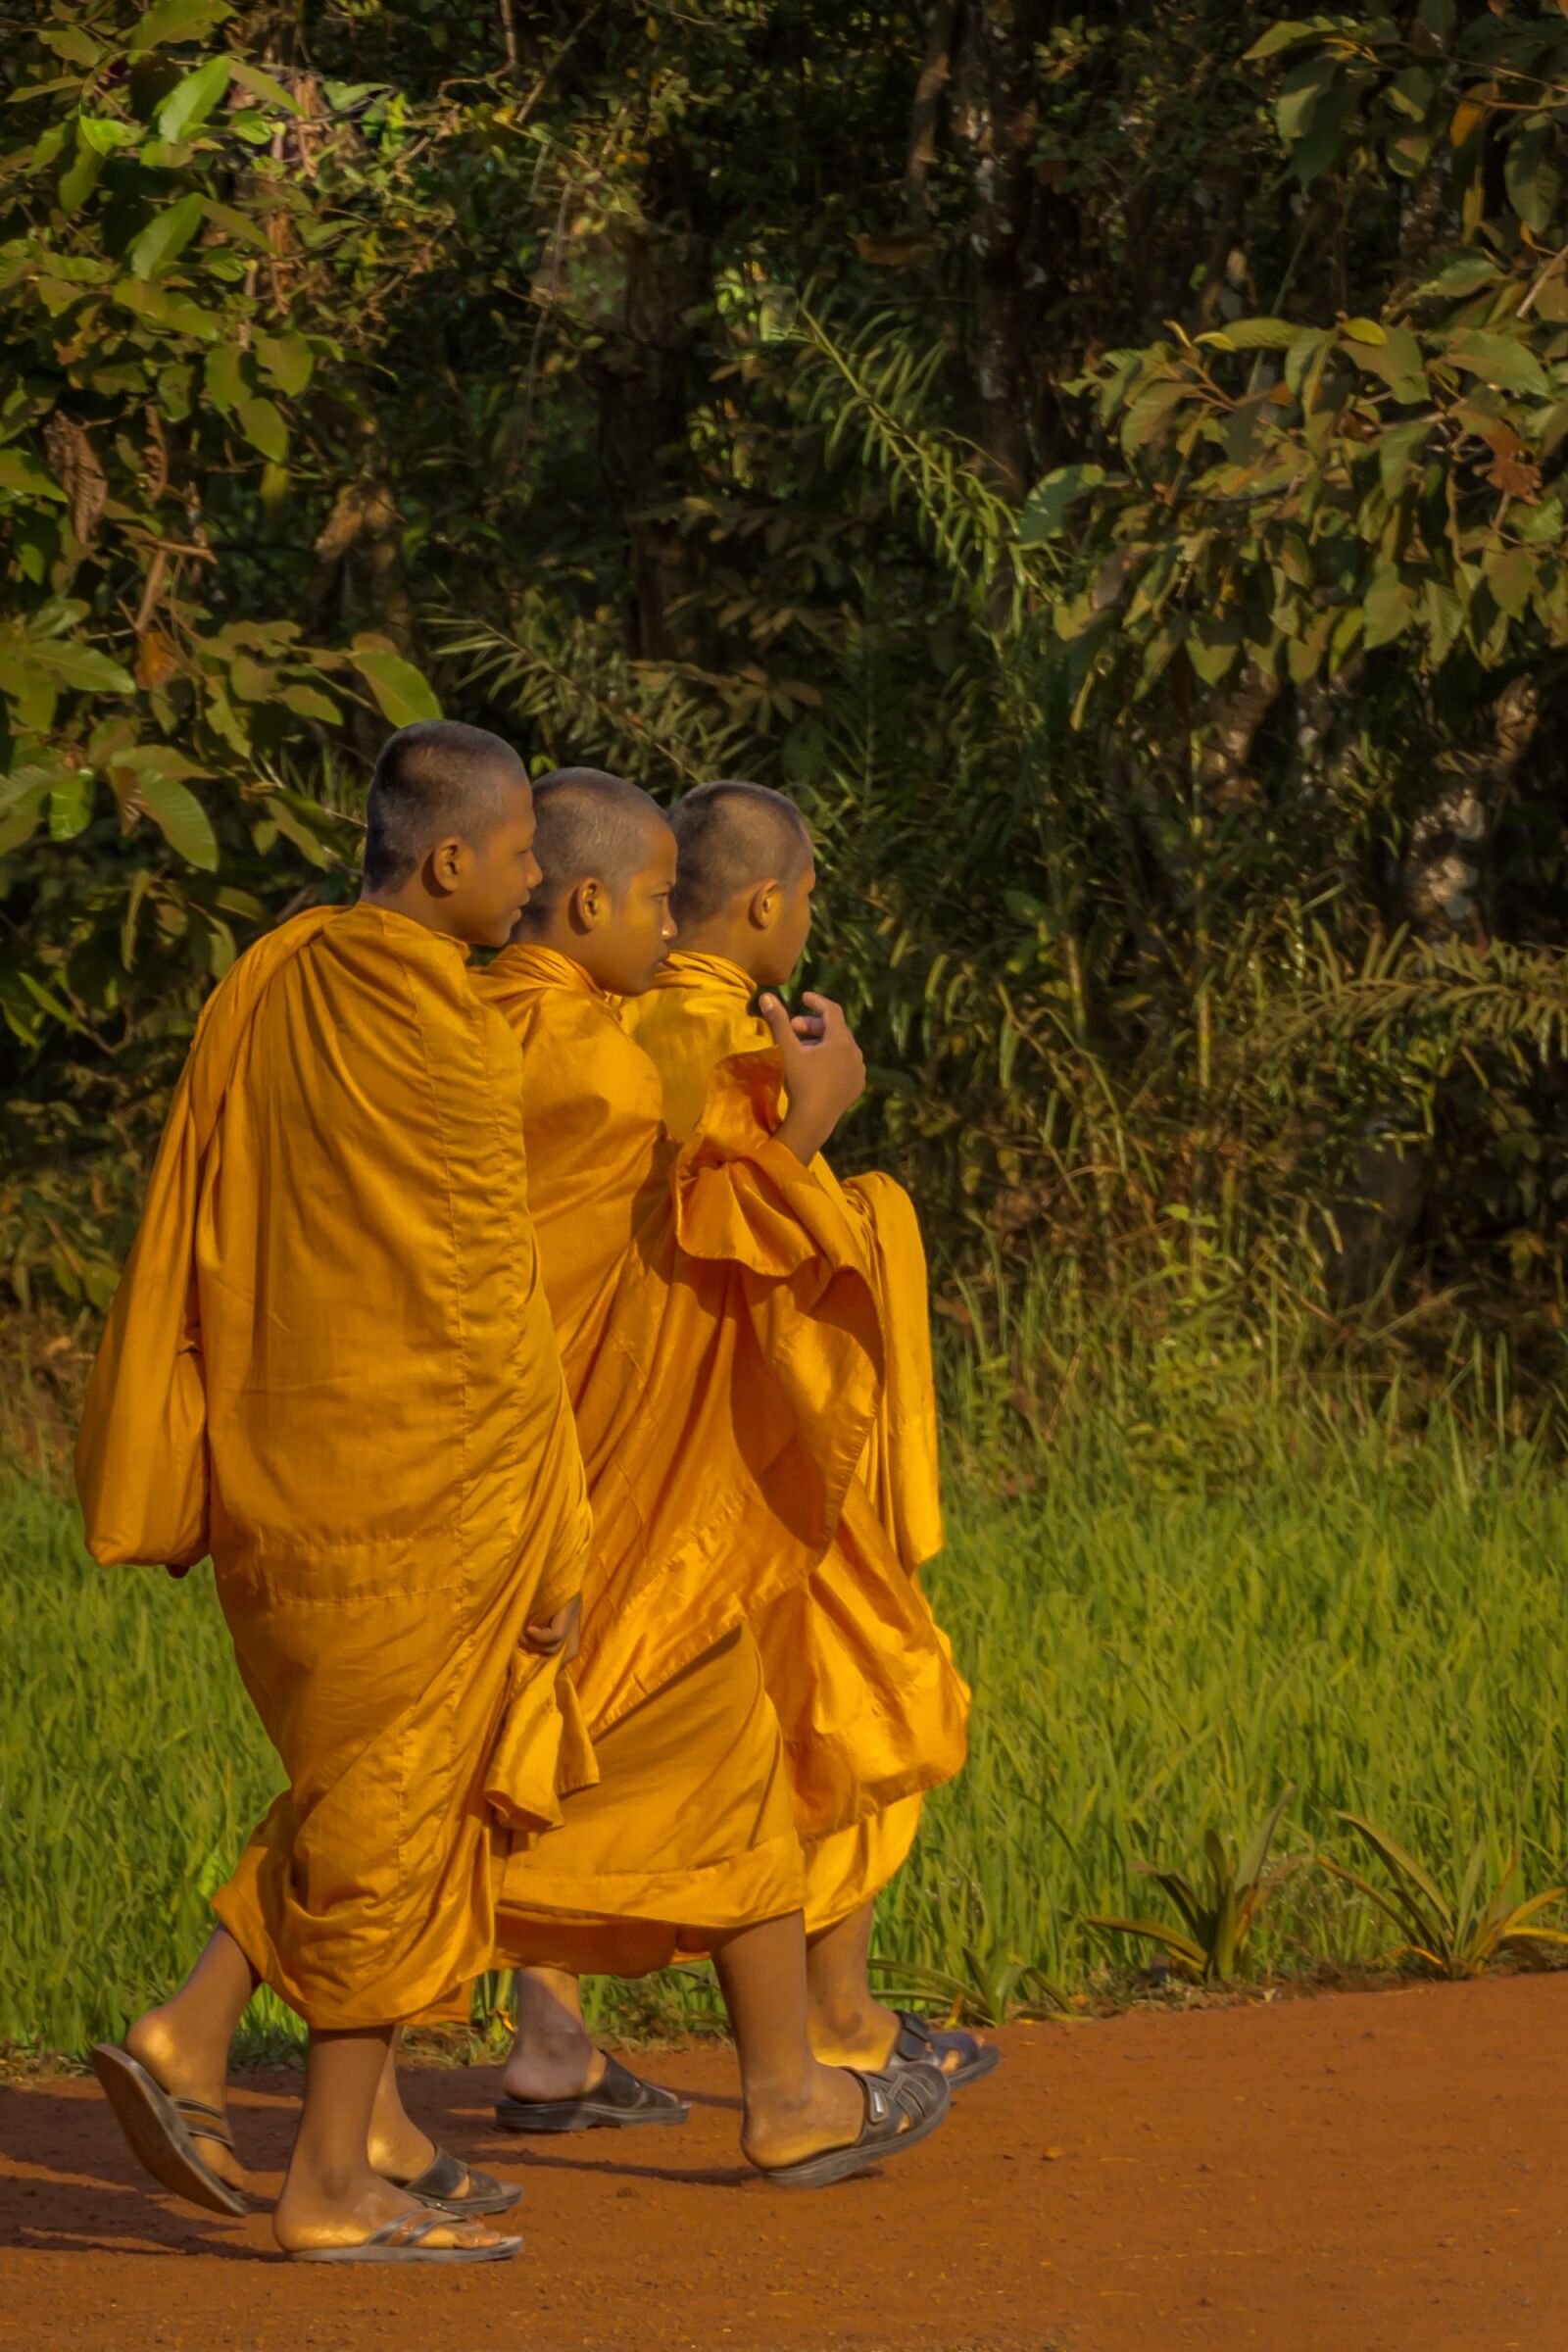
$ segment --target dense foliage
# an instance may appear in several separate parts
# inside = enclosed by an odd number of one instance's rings
[[[1148,9],[1031,0],[650,0],[650,5],[46,0],[12,25],[0,67],[0,1222],[13,1281],[102,1297],[159,1102],[202,989],[257,926],[313,893],[350,890],[363,775],[385,722],[441,707],[511,730],[530,760],[617,763],[665,796],[704,774],[750,772],[798,792],[824,840],[824,956],[865,1029],[882,1079],[862,1134],[917,1168],[945,1249],[1069,1251],[1092,1281],[1161,1275],[1244,1295],[1264,1270],[1344,1302],[1377,1291],[1396,1249],[1424,1282],[1518,1310],[1551,1359],[1563,1198],[1564,454],[1568,444],[1568,18],[1560,8],[1461,0],[1310,16],[1194,0]]]

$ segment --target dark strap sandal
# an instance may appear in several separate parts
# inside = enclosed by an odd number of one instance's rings
[[[523,2240],[516,2236],[500,2237],[486,2243],[432,2246],[424,2242],[432,2232],[453,2227],[449,2217],[435,2211],[416,2216],[408,2214],[387,2225],[361,2243],[349,2246],[300,2249],[289,2254],[288,2260],[328,2264],[435,2264],[464,2265],[509,2260],[521,2251]]]
[[[890,2157],[906,2152],[935,2132],[947,2116],[952,2096],[946,2080],[930,2066],[912,2066],[894,2074],[844,2070],[858,2075],[865,2097],[865,2119],[855,2142],[780,2168],[759,2168],[772,2185],[783,2188],[821,2188],[848,2179]]]
[[[914,2065],[938,2070],[953,2090],[970,2083],[993,2072],[1001,2061],[1001,2049],[965,2031],[933,2031],[918,2015],[898,2010],[899,2032],[884,2070],[894,2074]]]
[[[238,2216],[252,2211],[251,2201],[214,2173],[197,2151],[196,2140],[206,2138],[232,2152],[233,2142],[222,2113],[200,2101],[172,2098],[122,2047],[97,2044],[92,2053],[93,2070],[131,2149],[146,2171],[166,2188],[201,2208]]]
[[[530,2100],[505,2095],[496,2103],[495,2119],[499,2129],[517,2133],[564,2133],[596,2128],[625,2129],[650,2125],[675,2126],[687,2122],[691,2108],[677,2094],[637,2077],[612,2057],[607,2057],[605,2076],[593,2088],[569,2099]]]
[[[402,2180],[390,2173],[382,2176],[426,2205],[456,2217],[494,2216],[511,2210],[519,2203],[524,2193],[521,2184],[502,2182],[486,2173],[467,2166],[438,2147],[429,2165],[416,2178]]]

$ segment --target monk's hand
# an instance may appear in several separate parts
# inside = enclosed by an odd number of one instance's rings
[[[811,1009],[810,1033],[804,1034],[801,1017],[792,1021],[781,1002],[771,995],[760,999],[760,1010],[780,1053],[789,1109],[777,1132],[777,1139],[805,1163],[823,1148],[843,1114],[865,1091],[864,1059],[838,1004],[808,992],[802,1001]]]
[[[580,1648],[581,1595],[575,1594],[550,1618],[542,1622],[526,1624],[522,1645],[531,1653],[547,1657],[559,1656],[565,1664],[577,1658]]]

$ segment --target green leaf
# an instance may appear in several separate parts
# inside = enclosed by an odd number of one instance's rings
[[[348,657],[365,680],[382,715],[395,727],[442,716],[441,708],[431,688],[418,669],[388,645],[361,638],[355,640]]]
[[[314,356],[302,336],[294,335],[273,336],[260,331],[255,338],[255,350],[263,368],[284,396],[296,397],[306,388],[314,368]]]
[[[301,107],[282,85],[247,59],[235,57],[231,62],[233,75],[252,95],[296,117],[301,114]]]
[[[116,117],[93,117],[82,114],[76,118],[76,135],[78,144],[101,158],[108,158],[122,149],[139,143],[142,135],[139,126]]]
[[[1369,650],[1393,641],[1408,627],[1415,614],[1415,597],[1409,587],[1404,584],[1396,568],[1389,566],[1374,575],[1364,599],[1364,642]]]
[[[1287,348],[1300,330],[1295,322],[1275,317],[1259,316],[1230,321],[1221,329],[1211,330],[1196,338],[1200,344],[1214,344],[1220,348],[1241,351]]]
[[[1439,86],[1437,77],[1427,69],[1418,66],[1405,69],[1388,84],[1387,96],[1391,106],[1414,120],[1424,120],[1431,107]]]
[[[262,396],[239,400],[235,410],[236,418],[247,439],[270,460],[280,463],[286,455],[288,440],[287,428],[281,414],[272,401]]]
[[[134,693],[134,681],[128,671],[97,649],[69,638],[35,638],[28,639],[26,651],[31,662],[50,672],[61,684],[95,693]]]
[[[1562,200],[1563,178],[1552,152],[1557,130],[1552,123],[1536,123],[1527,127],[1508,144],[1504,166],[1504,183],[1508,199],[1514,210],[1539,238],[1548,235]]]
[[[1243,62],[1258,62],[1310,39],[1318,37],[1320,28],[1316,24],[1298,21],[1287,21],[1273,25],[1245,53]]]
[[[143,282],[133,277],[118,281],[113,290],[114,299],[153,326],[205,341],[213,341],[221,331],[221,321],[189,300],[162,286]]]
[[[64,503],[65,492],[39,461],[21,448],[0,449],[0,490],[18,493],[33,498],[43,497]]]
[[[155,119],[159,137],[175,145],[205,122],[226,95],[230,78],[230,64],[226,56],[218,56],[182,78],[160,105]]]
[[[1317,101],[1336,83],[1339,68],[1333,57],[1320,53],[1299,62],[1289,70],[1282,84],[1275,110],[1277,126],[1281,138],[1289,146],[1301,137]]]
[[[1121,428],[1121,443],[1130,454],[1135,452],[1156,437],[1169,419],[1173,410],[1193,394],[1195,387],[1187,378],[1179,377],[1156,381],[1138,394],[1129,405]]]
[[[1364,317],[1355,317],[1345,319],[1343,332],[1357,344],[1372,345],[1383,345],[1387,340],[1386,330],[1378,320]]]
[[[90,772],[79,770],[55,785],[48,794],[48,829],[51,840],[62,842],[75,839],[85,828],[91,817],[94,798],[94,782]]]
[[[1414,466],[1419,463],[1432,428],[1432,420],[1424,418],[1395,426],[1381,437],[1378,451],[1379,480],[1386,497],[1392,502],[1396,499]]]
[[[1446,355],[1459,367],[1499,388],[1546,394],[1549,387],[1539,358],[1521,339],[1469,329],[1449,339]]]
[[[1515,546],[1498,550],[1488,559],[1484,566],[1484,574],[1495,603],[1513,620],[1521,619],[1540,584],[1537,560],[1528,549]]]
[[[194,191],[156,216],[133,241],[126,257],[135,278],[149,280],[177,257],[200,228],[206,216],[205,199]]]
[[[270,242],[266,232],[259,222],[235,208],[208,196],[204,201],[208,220],[225,232],[230,239],[262,251],[270,251]]]
[[[235,344],[224,343],[210,350],[204,364],[204,383],[208,398],[222,416],[231,416],[248,392],[244,356]]]
[[[1434,667],[1440,667],[1460,635],[1464,620],[1464,606],[1452,587],[1435,578],[1429,578],[1424,587],[1423,603],[1431,659]]]
[[[201,37],[233,15],[227,0],[161,0],[141,20],[130,35],[129,48],[132,55],[138,55],[165,44]]]
[[[1029,495],[1019,521],[1019,543],[1026,546],[1044,543],[1056,535],[1072,507],[1105,482],[1104,468],[1095,464],[1076,464],[1058,467],[1044,477]]]
[[[169,843],[186,862],[207,871],[216,871],[219,862],[216,837],[209,818],[200,801],[184,784],[170,776],[144,775],[138,779],[142,805]]]
[[[1405,328],[1395,326],[1388,328],[1380,346],[1357,342],[1350,353],[1356,364],[1379,375],[1388,385],[1397,400],[1411,405],[1430,398],[1430,387],[1422,361],[1421,345],[1415,335]]]
[[[325,695],[308,684],[295,683],[284,686],[277,694],[275,700],[295,714],[330,725],[340,722],[341,712],[338,705]]]

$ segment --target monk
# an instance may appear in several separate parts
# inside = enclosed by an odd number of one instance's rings
[[[648,795],[604,771],[563,770],[536,785],[542,883],[482,985],[520,1041],[530,1200],[596,1516],[575,1677],[600,1769],[598,1785],[564,1799],[563,1825],[513,1856],[502,1885],[499,1950],[532,1967],[518,1984],[519,2025],[497,2120],[527,2132],[681,2121],[680,2103],[596,2053],[582,2026],[576,1981],[586,1971],[640,1975],[687,1950],[711,1953],[735,2030],[743,2084],[743,2153],[778,2185],[821,2186],[914,2144],[941,2122],[949,2092],[934,2069],[843,2071],[815,2059],[808,2034],[803,1866],[779,1725],[766,1691],[750,1619],[808,1574],[830,1540],[876,1404],[881,1336],[858,1234],[808,1165],[864,1081],[861,1059],[837,1008],[819,1000],[809,1043],[773,1007],[772,1052],[722,1073],[702,1121],[679,1152],[664,1130],[658,1073],[620,1028],[615,1002],[646,988],[672,938],[673,836]],[[792,1099],[782,1118],[775,1103],[781,1057]]]
[[[483,730],[438,722],[405,727],[383,749],[369,791],[363,893],[355,906],[306,911],[253,946],[208,1001],[172,1104],[142,1217],[90,1382],[75,1463],[89,1547],[100,1563],[163,1563],[179,1576],[209,1553],[242,1677],[288,1782],[215,1904],[220,1926],[185,1985],[94,2063],[132,2146],[164,2183],[208,2206],[241,2211],[221,2094],[231,2034],[259,1980],[295,2008],[310,2029],[303,2116],[272,2226],[281,2250],[301,2261],[470,2263],[514,2256],[522,2241],[457,2216],[503,2210],[520,2194],[443,2156],[401,2114],[391,2069],[399,2025],[441,2004],[489,1962],[503,1849],[561,1819],[562,1792],[594,1773],[569,1679],[590,1525],[583,1473],[527,1214],[516,1041],[469,984],[468,948],[504,944],[538,878],[529,778],[512,748]]]
[[[875,1417],[829,1550],[808,1585],[795,1587],[755,1623],[768,1690],[785,1731],[798,1826],[805,1840],[812,2047],[839,2064],[939,2063],[953,2084],[968,2083],[997,2065],[999,2052],[966,2033],[932,2034],[912,2012],[892,2010],[873,1997],[867,1969],[874,1898],[906,1858],[918,1827],[923,1791],[956,1776],[965,1758],[968,1693],[919,1586],[917,1570],[942,1547],[942,1531],[925,1260],[917,1221],[905,1190],[882,1173],[838,1182],[820,1157],[812,1171],[858,1228],[872,1271],[882,1328],[885,1375]],[[781,989],[798,965],[808,936],[816,876],[810,832],[786,797],[747,781],[725,780],[695,788],[671,811],[679,863],[673,906],[680,943],[623,1013],[626,1027],[661,1071],[668,1125],[682,1138],[701,1120],[716,1065],[768,1043],[770,1031],[751,1010],[758,991]]]

